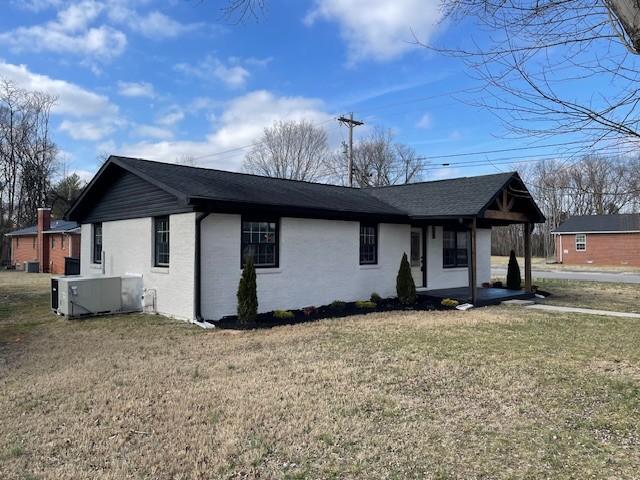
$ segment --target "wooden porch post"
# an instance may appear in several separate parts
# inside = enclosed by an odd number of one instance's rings
[[[525,292],[532,292],[532,287],[531,264],[532,259],[531,244],[531,236],[532,224],[528,223],[523,223],[524,233],[524,246],[525,268]]]
[[[473,218],[471,223],[469,243],[468,252],[469,252],[468,257],[469,285],[471,293],[471,303],[475,305],[477,298],[477,265],[476,234],[476,218]]]

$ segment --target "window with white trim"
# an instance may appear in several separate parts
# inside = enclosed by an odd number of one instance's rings
[[[102,223],[94,223],[92,227],[92,259],[94,264],[102,264],[102,247],[103,249],[102,240]]]
[[[586,234],[576,234],[575,241],[576,251],[586,251]]]

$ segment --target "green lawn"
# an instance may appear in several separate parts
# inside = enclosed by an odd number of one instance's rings
[[[320,478],[393,479],[416,478],[527,478],[536,479],[637,478],[640,470],[640,331],[637,320],[589,316],[551,315],[515,307],[493,307],[467,311],[376,314],[259,331],[206,331],[158,316],[135,315],[69,322],[48,313],[47,277],[14,273],[0,274],[0,479],[99,479]]]

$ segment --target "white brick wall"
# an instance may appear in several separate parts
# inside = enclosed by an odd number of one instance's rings
[[[135,219],[107,222],[103,222],[103,248],[105,255],[105,275],[142,274],[144,289],[155,289],[157,293],[157,312],[182,319],[190,320],[194,318],[193,301],[194,281],[195,213],[170,215],[170,268],[157,268],[153,266],[153,233],[152,218]],[[101,274],[102,266],[92,264],[91,245],[92,239],[91,224],[83,224],[82,229],[81,252],[81,275]]]
[[[359,222],[282,218],[280,226],[280,260],[278,269],[257,269],[259,310],[290,309],[328,304],[335,300],[351,301],[368,298],[373,291],[383,296],[395,296],[395,282],[402,254],[409,251],[410,225],[379,224],[379,235],[378,266],[359,266]],[[203,314],[206,319],[215,319],[236,313],[236,294],[241,272],[240,265],[240,245],[241,219],[240,215],[211,214],[202,223],[202,281]]]
[[[260,311],[300,308],[311,305],[324,305],[336,300],[351,301],[368,298],[374,291],[385,297],[395,295],[395,281],[402,254],[410,249],[410,225],[379,224],[378,264],[374,266],[359,266],[359,223],[346,221],[282,218],[280,226],[280,266],[275,269],[256,269]],[[194,317],[193,302],[194,280],[195,213],[185,213],[170,216],[171,260],[169,270],[153,267],[152,218],[103,222],[103,243],[105,255],[105,271],[106,275],[143,274],[144,288],[157,290],[157,312],[190,321]],[[210,214],[202,223],[202,312],[205,319],[216,319],[236,313],[236,296],[240,273],[240,215]],[[431,226],[427,231],[428,289],[466,286],[468,282],[468,269],[442,269],[442,227],[436,227],[436,238],[432,239]],[[490,230],[478,230],[478,284],[490,280]],[[101,274],[101,266],[91,264],[91,225],[85,223],[82,227],[81,263],[83,275]]]

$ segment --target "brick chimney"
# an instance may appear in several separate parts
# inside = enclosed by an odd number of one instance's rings
[[[51,208],[38,208],[37,213],[37,238],[38,260],[40,264],[40,272],[48,272],[49,268],[49,242],[48,236],[43,234],[43,232],[49,230],[51,225]]]

